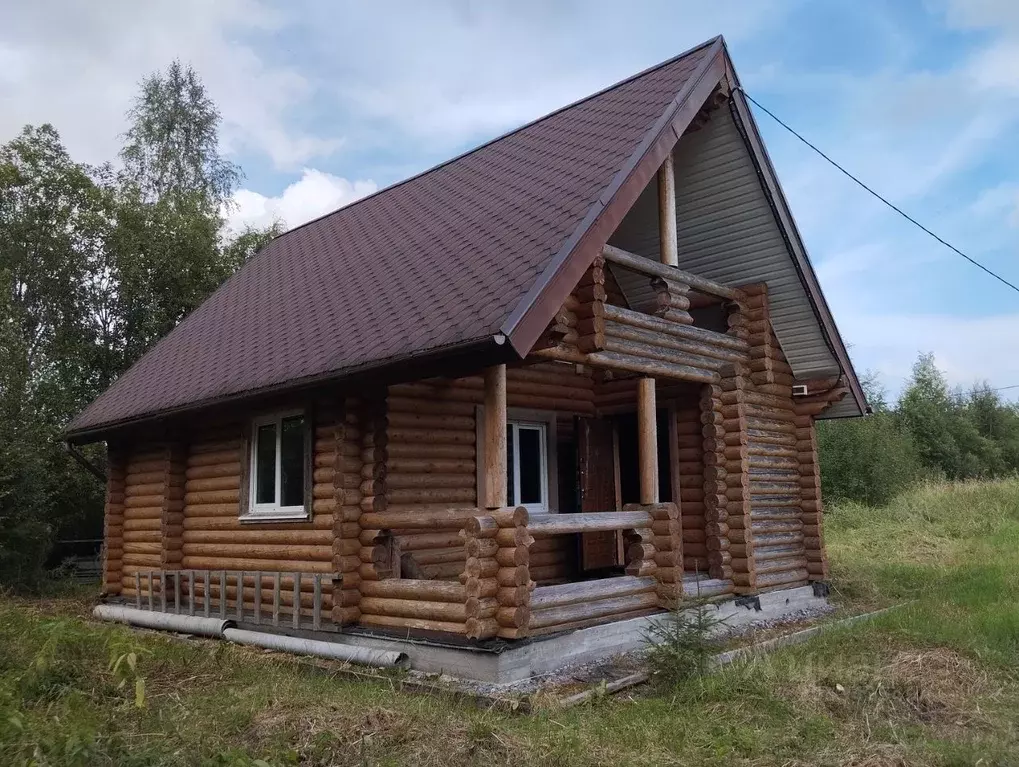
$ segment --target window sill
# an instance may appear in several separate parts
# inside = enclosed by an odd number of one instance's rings
[[[311,516],[303,510],[299,512],[288,512],[284,511],[276,512],[266,512],[250,513],[239,516],[238,520],[242,523],[269,523],[285,521],[292,522],[311,521]]]

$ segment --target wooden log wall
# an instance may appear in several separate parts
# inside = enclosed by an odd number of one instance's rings
[[[732,580],[738,592],[752,587],[744,570],[738,569],[740,563],[733,564],[732,539],[741,537],[729,523],[739,524],[738,516],[743,512],[743,477],[739,456],[740,442],[744,435],[739,418],[725,409],[723,394],[728,391],[733,379],[726,376],[719,385],[703,386],[700,401],[704,459],[703,490],[704,494],[705,544],[708,551],[709,576],[714,579]]]
[[[435,380],[390,386],[388,400],[388,506],[392,511],[421,512],[478,506],[478,475],[476,457],[476,407],[483,398],[483,379]],[[457,528],[431,530],[399,529],[392,531],[397,535],[401,551],[410,555],[428,579],[455,580],[462,571],[466,555]]]
[[[801,516],[804,539],[804,549],[808,578],[812,581],[828,579],[828,564],[823,529],[823,513],[820,478],[820,467],[817,458],[817,444],[814,417],[807,413],[802,413],[796,408],[797,413],[795,418],[796,434],[796,447],[798,455],[801,502]]]
[[[604,268],[604,261],[599,255],[583,276],[567,302],[567,306],[572,306],[577,320],[577,348],[583,353],[594,352],[603,349],[605,344],[603,311],[609,294],[606,288],[606,272]],[[613,297],[618,301],[621,296],[621,290],[618,295]]]
[[[528,636],[536,636],[574,630],[604,623],[625,620],[654,613],[659,610],[658,583],[654,577],[626,575],[615,577],[534,588],[531,598]]]
[[[691,304],[689,296],[690,286],[678,281],[659,277],[651,279],[651,285],[655,295],[655,315],[671,321],[689,325],[693,324],[693,319],[688,310]]]
[[[468,638],[481,639],[495,637],[499,630],[497,614],[503,603],[515,604],[514,600],[504,595],[500,601],[502,589],[493,573],[497,573],[498,565],[497,561],[498,543],[494,540],[499,529],[498,523],[490,515],[469,520],[463,531],[467,556],[464,572],[461,577],[464,587],[466,624],[465,629]]]
[[[637,529],[633,538],[629,540],[626,552],[626,574],[637,576],[654,576],[657,586],[658,606],[668,610],[672,608],[683,598],[683,566],[682,533],[679,509],[676,503],[667,502],[646,505],[638,504],[626,504],[625,511],[646,511],[651,519],[651,529]]]
[[[350,398],[338,404],[335,416],[316,430],[315,482],[321,496],[314,499],[315,508],[322,511],[329,509],[332,515],[332,570],[341,580],[334,587],[332,606],[332,621],[339,625],[355,623],[360,619],[361,579],[361,526],[359,522],[364,505],[372,509],[385,503],[376,492],[375,482],[385,478],[385,463],[376,461],[378,446],[364,447],[365,435],[371,413],[366,413],[364,402]]]
[[[699,405],[680,407],[676,409],[677,457],[679,479],[680,517],[684,571],[708,574],[712,563],[721,564],[708,550],[706,539],[705,495],[703,482],[705,453]],[[714,460],[713,452],[708,460]]]
[[[183,554],[182,549],[183,515],[187,445],[174,440],[165,447],[162,512],[161,516],[162,570],[175,570],[180,568]]]
[[[517,639],[527,636],[530,623],[530,594],[535,585],[531,571],[531,546],[536,542],[526,527],[530,518],[526,509],[519,507],[492,512],[489,517],[497,528],[494,537],[496,545],[493,562],[480,562],[467,573],[468,577],[482,579],[494,577],[498,585],[496,620],[498,625],[496,636],[508,639]]]
[[[528,614],[526,631],[503,625],[498,635],[507,638],[549,634],[647,614],[660,608],[662,585],[656,577],[655,520],[677,516],[674,504],[634,505],[627,512],[572,514],[528,514],[521,508],[512,515],[495,516],[501,525],[495,536],[498,543],[497,562],[500,566],[497,576],[500,584],[523,584],[528,568],[533,575],[535,554],[527,554],[545,541],[572,533],[606,530],[622,530],[627,544],[625,578],[617,577],[583,582],[535,586],[533,580],[527,590],[500,591],[500,598],[514,597],[517,610],[512,616],[519,620],[521,607],[526,603]],[[674,568],[664,568],[670,577],[675,573]]]
[[[187,450],[181,542],[183,568],[191,570],[245,571],[242,604],[244,611],[254,611],[257,583],[262,605],[266,605],[273,594],[274,573],[283,572],[284,607],[290,609],[292,601],[293,572],[334,574],[334,479],[336,422],[339,414],[335,403],[323,403],[313,410],[314,430],[312,502],[311,520],[271,522],[241,522],[241,509],[243,465],[247,460],[246,422],[215,425],[194,432]],[[300,579],[302,615],[311,615],[313,585],[311,577]],[[323,606],[331,610],[333,583],[327,578],[323,583]],[[236,610],[236,586],[229,585],[226,591],[231,610]],[[357,474],[344,472],[340,483],[353,484]],[[209,583],[213,599],[219,599],[219,583]]]
[[[746,307],[745,314],[750,343],[749,384],[744,392],[750,471],[751,524],[757,590],[792,587],[806,583],[808,575],[804,544],[803,503],[800,485],[801,470],[792,393],[792,373],[777,342],[770,322],[766,285],[744,286]]]
[[[112,595],[120,594],[122,587],[122,571],[124,551],[124,537],[125,485],[127,462],[125,453],[120,449],[111,446],[108,453],[107,466],[107,485],[104,518],[103,570],[103,592]]]
[[[133,446],[127,455],[124,480],[123,539],[123,549],[121,573],[121,594],[133,597],[136,591],[135,573],[161,569],[163,565],[163,550],[162,541],[165,491],[167,478],[166,445],[142,444]]]
[[[355,407],[348,407],[347,421],[348,425],[344,441],[356,445],[359,450],[360,465],[356,493],[344,494],[344,507],[357,503],[350,516],[357,520],[359,532],[356,539],[350,540],[343,552],[344,556],[356,557],[357,577],[349,579],[350,583],[357,582],[360,587],[356,596],[349,584],[345,591],[343,622],[357,621],[365,625],[388,626],[386,605],[365,596],[368,583],[381,581],[399,574],[399,541],[395,537],[399,531],[375,526],[374,516],[385,512],[389,509],[391,488],[389,482],[390,438],[393,432],[389,425],[387,398],[364,399]],[[352,568],[355,562],[344,560],[344,568]],[[380,556],[379,546],[387,550],[385,556]],[[415,617],[402,614],[398,617]]]
[[[395,511],[421,512],[478,506],[477,436],[476,408],[483,403],[484,384],[481,375],[456,379],[435,379],[390,387],[388,399],[388,508]],[[507,407],[557,412],[557,425],[568,433],[572,431],[572,414],[594,414],[594,383],[589,369],[578,369],[577,365],[549,362],[507,369]],[[428,579],[456,580],[463,572],[467,556],[458,528],[442,530],[395,530],[402,551],[411,555]],[[550,543],[540,554],[537,574],[543,582],[571,577],[576,568],[574,548],[569,538]]]

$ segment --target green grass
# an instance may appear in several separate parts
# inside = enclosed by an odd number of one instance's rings
[[[355,682],[314,671],[294,660],[213,641],[185,641],[92,622],[88,597],[66,595],[48,600],[0,599],[0,765],[286,765],[561,765],[774,764],[778,765],[1019,764],[1019,480],[992,483],[924,486],[879,509],[848,504],[830,511],[826,521],[836,598],[854,611],[903,602],[908,605],[869,622],[829,632],[808,643],[679,686],[597,701],[593,705],[526,716],[481,711],[451,697],[396,693],[387,682]]]

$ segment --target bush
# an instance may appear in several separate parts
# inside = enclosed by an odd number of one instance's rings
[[[647,663],[655,680],[665,686],[675,686],[690,679],[701,676],[710,670],[711,660],[717,645],[715,634],[724,621],[716,616],[714,607],[703,602],[694,606],[674,609],[667,617],[651,622],[643,638],[647,647]]]
[[[860,419],[847,419],[818,422],[817,433],[823,497],[829,501],[850,500],[874,506],[883,505],[916,482],[931,475],[931,471],[923,466],[912,439],[909,434],[900,429],[895,414],[885,411]]]

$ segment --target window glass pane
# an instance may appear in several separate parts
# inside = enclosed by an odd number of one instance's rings
[[[507,483],[508,487],[507,496],[507,502],[509,506],[513,506],[517,503],[514,490],[515,481],[514,446],[514,434],[515,428],[513,424],[507,424]]]
[[[258,427],[256,438],[255,474],[255,503],[260,504],[271,504],[276,502],[275,474],[276,460],[276,424],[266,424]]]
[[[519,504],[539,504],[543,502],[542,489],[541,430],[532,428],[523,427],[518,429],[519,452],[520,494]]]
[[[283,418],[281,436],[281,507],[302,506],[304,502],[304,429],[303,416]]]

